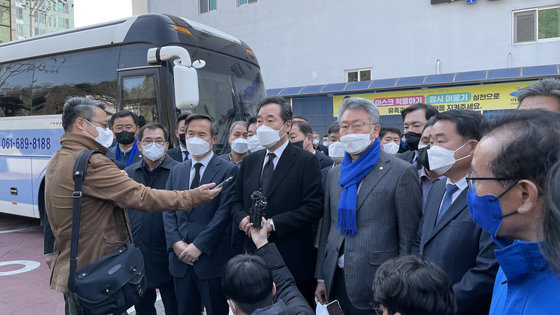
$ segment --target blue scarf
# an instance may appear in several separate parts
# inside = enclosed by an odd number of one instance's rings
[[[137,144],[138,140],[139,139],[135,139],[135,141],[131,149],[130,154],[127,161],[126,162],[125,167],[128,167],[132,162],[135,156],[139,151]],[[116,160],[120,162],[121,161],[120,152],[121,151],[119,145],[118,141],[116,144]]]
[[[343,236],[354,236],[357,232],[356,214],[357,202],[357,189],[359,184],[373,168],[377,162],[381,151],[380,140],[376,139],[372,145],[356,160],[352,162],[350,155],[346,152],[341,165],[341,172],[339,184],[344,188],[340,197],[338,208],[338,216],[337,227]]]

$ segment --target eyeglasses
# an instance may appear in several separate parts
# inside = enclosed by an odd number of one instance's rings
[[[475,173],[473,170],[466,178],[468,188],[470,192],[474,192],[475,190],[474,189],[475,181],[479,180],[486,180],[505,181],[510,181],[515,180],[519,180],[515,178],[511,178],[487,177],[474,177]]]
[[[367,125],[374,125],[370,123],[368,123],[358,122],[351,125],[347,124],[341,124],[340,127],[340,131],[344,133],[348,132],[350,130],[358,131],[362,131],[365,127]]]
[[[109,125],[107,121],[103,122],[98,122],[93,120],[89,121],[89,120],[82,117],[85,121],[95,126],[95,124],[99,125],[99,127],[101,127],[105,129],[108,129],[109,127]]]
[[[145,139],[141,141],[142,145],[148,146],[155,142],[156,144],[160,145],[164,145],[166,141],[162,139],[150,140],[152,139]]]

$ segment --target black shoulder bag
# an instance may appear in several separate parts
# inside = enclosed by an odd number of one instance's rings
[[[119,314],[125,312],[143,296],[146,286],[146,281],[144,275],[144,261],[141,251],[133,244],[125,244],[117,251],[102,257],[95,262],[77,271],[77,258],[82,196],[82,183],[86,175],[87,164],[91,154],[100,152],[96,150],[87,150],[80,153],[75,163],[73,175],[75,183],[75,189],[74,193],[70,260],[70,272],[68,282],[68,287],[79,314],[90,315],[114,313]],[[130,240],[133,239],[123,210],[121,209]]]

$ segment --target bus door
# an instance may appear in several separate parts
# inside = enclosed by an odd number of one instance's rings
[[[160,65],[138,68],[118,69],[118,77],[117,110],[128,110],[138,115],[139,119],[139,125],[142,126],[147,123],[160,122],[163,117],[167,116],[165,109],[162,105],[160,89],[161,83],[159,73]]]

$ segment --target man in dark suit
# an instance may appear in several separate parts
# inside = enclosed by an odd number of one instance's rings
[[[232,181],[224,184],[222,193],[212,201],[187,211],[170,211],[163,213],[167,244],[172,250],[169,254],[169,270],[174,278],[176,293],[178,297],[179,314],[200,314],[201,304],[205,307],[207,314],[228,314],[228,307],[220,283],[221,269],[233,254],[230,247],[231,205],[234,190]],[[202,184],[213,182],[220,183],[229,177],[235,176],[237,169],[235,165],[216,156],[212,151],[212,146],[217,140],[218,127],[210,116],[192,113],[186,120],[186,142],[188,150],[193,158],[174,167],[171,171],[166,187],[170,190],[179,190],[190,187],[197,187]]]
[[[488,313],[494,280],[498,266],[493,252],[497,248],[490,235],[484,231],[472,220],[467,203],[467,186],[466,177],[471,171],[472,155],[480,138],[484,123],[484,117],[477,112],[452,110],[440,113],[434,117],[436,121],[430,132],[430,147],[428,154],[430,169],[440,175],[444,175],[448,179],[435,182],[428,195],[424,211],[412,252],[436,262],[446,271],[452,284],[458,307],[458,314],[483,314]]]
[[[406,147],[407,151],[397,154],[397,157],[402,159],[414,165],[419,169],[421,169],[422,165],[416,162],[418,154],[418,146],[424,126],[429,118],[436,115],[438,111],[435,107],[429,104],[422,103],[418,103],[408,107],[400,113],[403,120],[404,130],[403,134],[406,138]]]
[[[240,166],[241,162],[247,154],[249,150],[249,145],[247,140],[248,136],[247,122],[243,121],[234,121],[229,130],[228,143],[231,149],[229,153],[222,154],[219,157],[224,159],[235,164],[236,166]]]
[[[341,165],[332,168],[328,175],[323,220],[317,260],[317,288],[315,294],[321,304],[325,304],[329,301],[338,300],[345,314],[375,314],[370,303],[372,299],[371,288],[377,268],[385,261],[396,256],[408,254],[415,236],[421,213],[421,197],[417,172],[412,165],[382,151],[378,137],[380,129],[378,110],[370,100],[359,98],[346,98],[342,103],[339,115],[341,142],[345,147],[346,153]]]
[[[139,117],[134,113],[127,110],[123,110],[113,114],[110,120],[111,129],[116,139],[116,144],[107,151],[106,156],[111,159],[123,163],[125,167],[142,160],[142,155],[138,148],[138,142],[137,135],[139,128]]]
[[[176,137],[179,139],[179,146],[176,147],[167,151],[167,155],[179,162],[187,161],[190,157],[186,147],[185,132],[186,130],[185,121],[189,115],[188,113],[183,113],[178,116],[177,121],[177,129],[175,132]]]
[[[312,143],[315,150],[319,151],[325,155],[328,155],[328,148],[322,144],[321,145],[321,140],[320,136],[318,132],[313,132],[312,135]]]
[[[315,155],[319,163],[321,169],[332,166],[333,160],[329,157],[317,150],[313,149],[312,138],[312,131],[311,127],[309,123],[305,121],[300,120],[293,122],[292,127],[289,133],[289,141],[293,144]]]
[[[141,250],[144,258],[145,272],[148,285],[143,297],[135,306],[136,314],[140,315],[147,314],[155,314],[156,289],[158,288],[164,305],[166,314],[178,314],[176,297],[172,278],[168,270],[168,252],[166,244],[164,226],[161,212],[145,212],[129,209],[128,214],[133,235],[133,241]],[[165,154],[168,147],[167,141],[169,134],[166,128],[159,124],[151,123],[141,127],[138,133],[139,139],[138,147],[143,156],[143,160],[134,163],[125,169],[130,178],[151,188],[164,189],[171,169],[178,163]]]
[[[237,180],[235,199],[232,209],[234,223],[248,235],[251,225],[249,216],[252,205],[251,196],[255,191],[261,191],[267,199],[266,217],[270,224],[270,241],[276,244],[303,295],[312,303],[313,297],[313,267],[312,245],[313,239],[312,226],[321,217],[323,201],[321,185],[320,169],[316,157],[309,152],[300,149],[288,142],[288,136],[292,123],[292,113],[290,105],[281,97],[267,97],[258,103],[257,136],[261,145],[268,148],[249,154],[242,162]],[[245,236],[244,248],[251,252],[255,250],[255,246]]]

